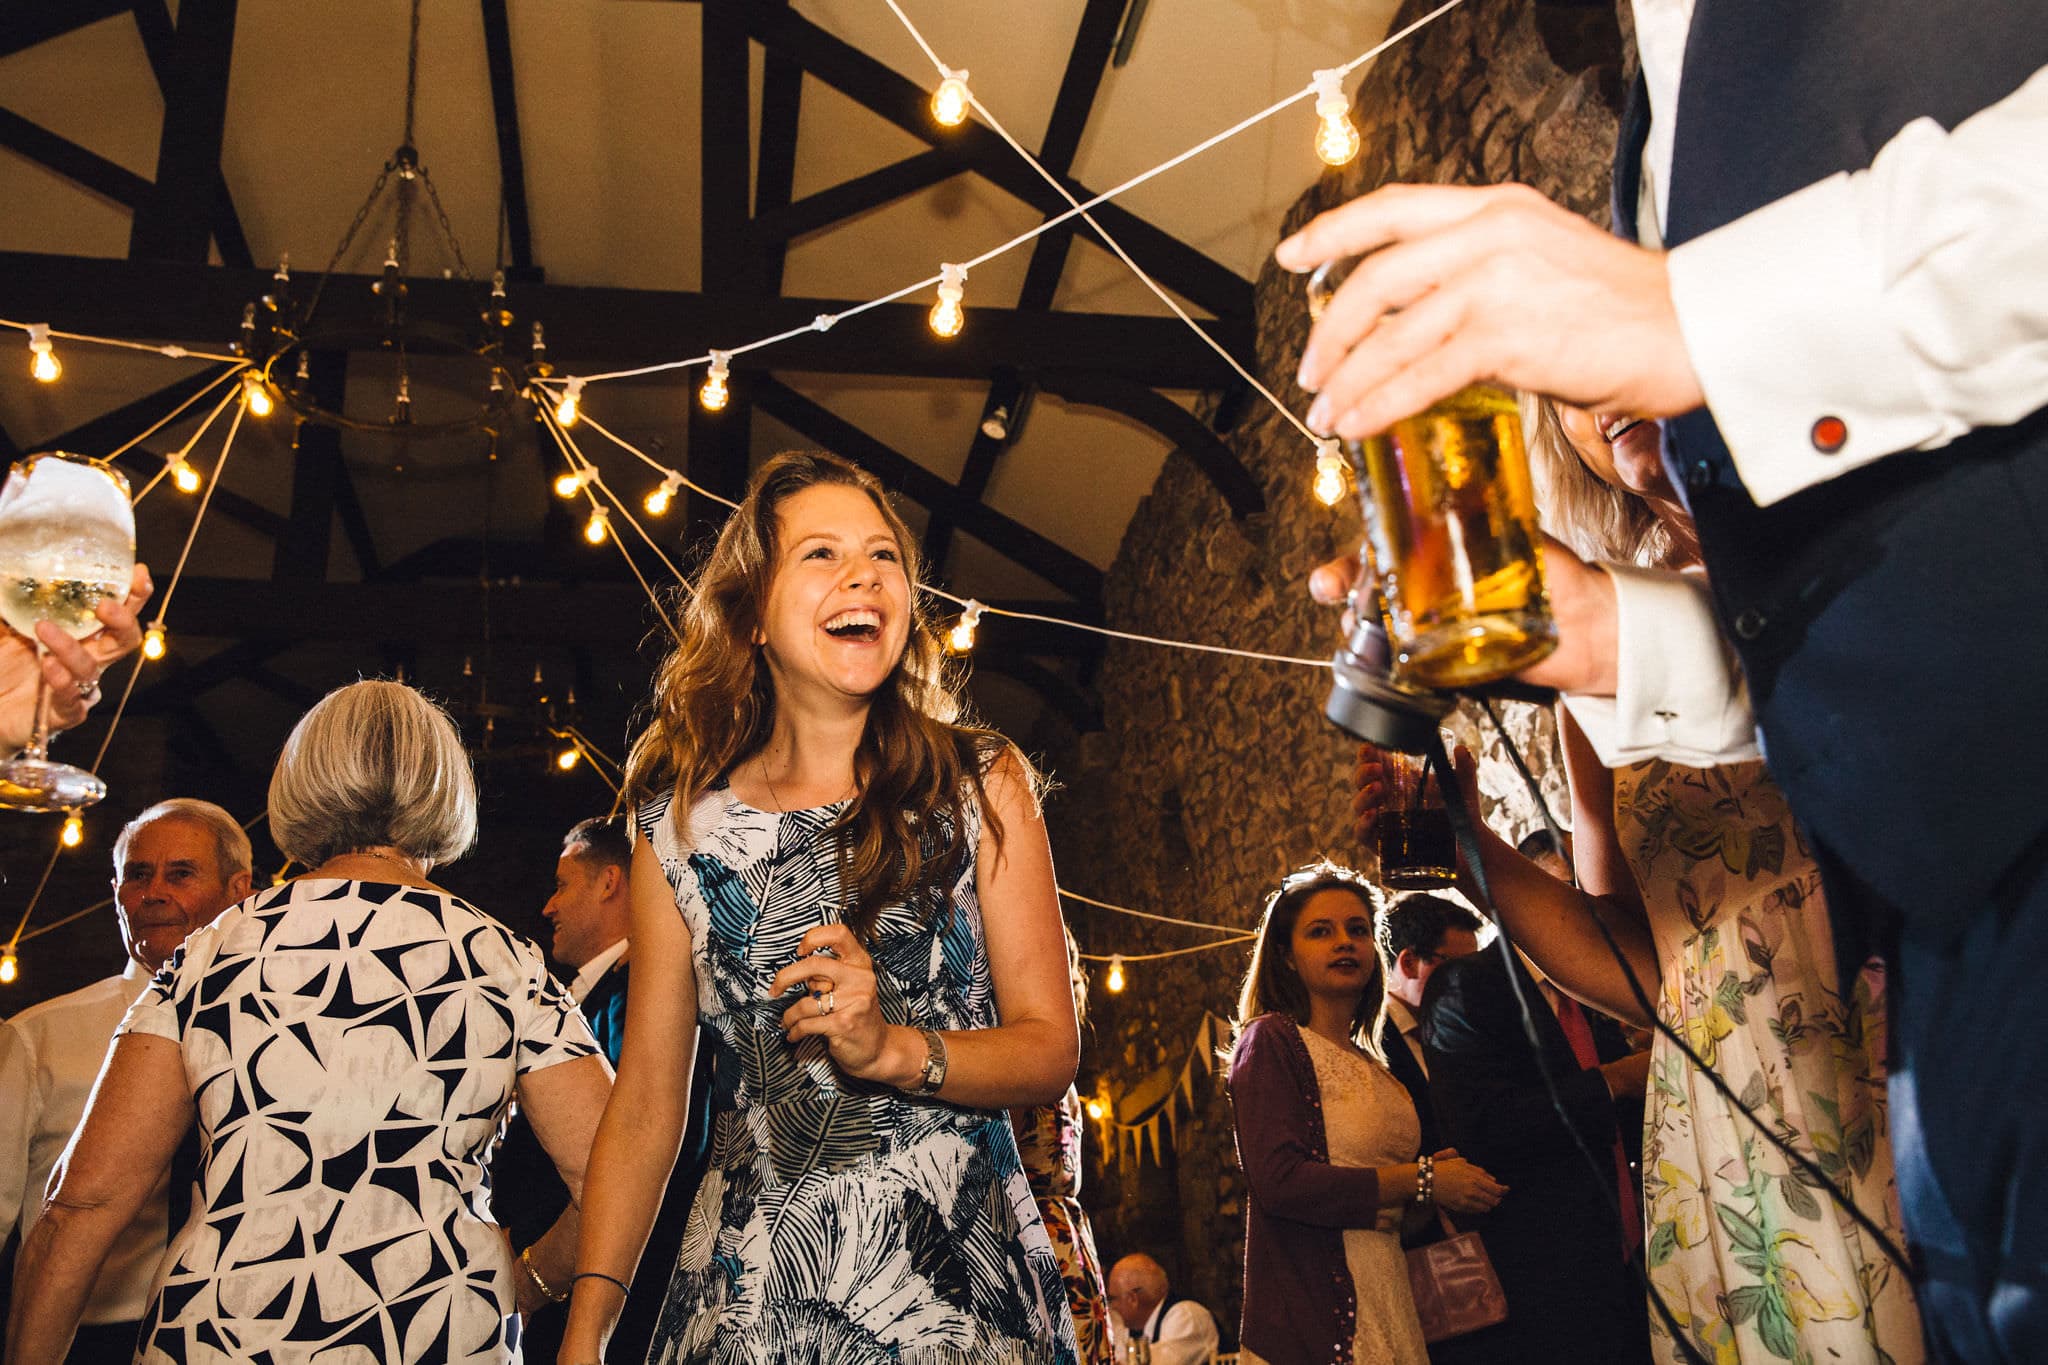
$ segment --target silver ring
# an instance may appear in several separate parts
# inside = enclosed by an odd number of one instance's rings
[[[93,678],[77,681],[74,686],[76,692],[79,697],[89,703],[96,699],[99,691],[98,679],[95,675]]]
[[[821,1017],[832,1013],[836,1007],[834,989],[829,988],[821,992],[816,993],[814,997],[818,1007],[818,1013]]]

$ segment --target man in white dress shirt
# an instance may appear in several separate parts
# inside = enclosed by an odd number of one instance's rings
[[[152,976],[194,930],[249,894],[252,858],[249,838],[229,812],[210,802],[181,798],[157,803],[136,817],[118,835],[113,858],[119,927],[128,959],[123,972],[23,1011],[0,1025],[0,1242],[18,1227],[24,1237],[38,1220],[47,1179],[79,1123],[117,1025]],[[169,1234],[169,1182],[165,1179],[116,1243],[99,1271],[68,1360],[83,1365],[128,1359]]]
[[[1168,1275],[1157,1261],[1144,1254],[1127,1255],[1112,1267],[1107,1284],[1111,1303],[1131,1339],[1148,1343],[1151,1365],[1211,1365],[1221,1339],[1214,1317],[1206,1307],[1193,1300],[1171,1296]]]
[[[1324,216],[1278,250],[1289,269],[1369,251],[1313,332],[1300,370],[1312,427],[1352,438],[1374,432],[1481,377],[1552,395],[1611,418],[1662,418],[1666,467],[1696,520],[1710,581],[1554,560],[1561,649],[1528,679],[1557,686],[1609,765],[1656,757],[1700,768],[1766,753],[1822,863],[1844,971],[1880,945],[1893,965],[1892,1121],[1900,1197],[1919,1258],[1922,1317],[1940,1354],[1963,1360],[2048,1359],[2048,1226],[2026,1213],[2048,1202],[2048,1044],[2032,1016],[2033,975],[2048,952],[2048,819],[2031,784],[2048,759],[2048,627],[2040,585],[2048,564],[2041,509],[2048,499],[2048,9],[2030,0],[1716,0],[1632,0],[1643,79],[1623,123],[1614,208],[1636,245],[1609,236],[1525,188],[1389,187]]]

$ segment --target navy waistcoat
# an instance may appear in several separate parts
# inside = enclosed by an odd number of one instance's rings
[[[1745,492],[1710,413],[1700,410],[1665,423],[1665,461],[1697,522],[1720,616],[1747,672],[1768,758],[1798,817],[1835,858],[1902,913],[1909,931],[1946,936],[1959,928],[2018,860],[2039,854],[2048,816],[2040,788],[2048,769],[2048,408],[2008,428],[1981,428],[1937,451],[1894,454],[1762,509]],[[1864,169],[1898,129],[1923,115],[1949,127],[2009,94],[2048,59],[2048,3],[2021,0],[1698,0],[1685,49],[1664,240],[1673,247],[1830,174]],[[1647,110],[1640,80],[1623,123],[1615,182],[1617,227],[1633,238]],[[1802,414],[1796,440],[1826,411]]]

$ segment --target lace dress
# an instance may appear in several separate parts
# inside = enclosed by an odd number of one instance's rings
[[[1416,1160],[1421,1128],[1408,1092],[1384,1067],[1305,1028],[1301,1030],[1321,1092],[1331,1165],[1377,1168]],[[1427,1365],[1427,1352],[1409,1287],[1405,1256],[1399,1242],[1402,1208],[1381,1208],[1376,1227],[1346,1229],[1342,1236],[1357,1301],[1352,1360],[1400,1365]]]
[[[1815,1160],[1898,1245],[1904,1246],[1887,1125],[1881,972],[1869,969],[1841,992],[1818,872],[1781,793],[1758,761],[1698,771],[1655,760],[1615,772],[1616,829],[1646,904],[1663,969],[1658,1012],[1738,1095]],[[1705,1357],[1717,1365],[1773,1361],[1913,1362],[1923,1356],[1917,1312],[1908,1280],[1823,1191],[1814,1188],[1659,1035],[1653,1046],[1642,1170],[1651,1282]],[[1664,1362],[1685,1359],[1653,1314],[1655,1353]]]
[[[721,786],[697,801],[684,832],[667,796],[639,807],[635,818],[656,852],[692,938],[702,1045],[715,1050],[711,1157],[691,1212],[649,1355],[650,1362],[829,1362],[833,1365],[1071,1365],[1077,1359],[1065,1291],[1006,1116],[842,1078],[818,1037],[787,1043],[778,1021],[793,996],[768,997],[767,986],[810,928],[837,919],[844,901],[830,829],[842,806],[771,814],[745,806]],[[883,911],[868,938],[882,1008],[889,1021],[949,1031],[998,1023],[971,855],[952,888]]]

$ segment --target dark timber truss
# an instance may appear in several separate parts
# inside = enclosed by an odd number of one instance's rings
[[[696,0],[702,12],[701,292],[584,288],[547,283],[534,249],[506,0],[479,0],[497,144],[510,307],[545,321],[552,355],[576,369],[610,368],[688,353],[719,340],[800,325],[851,301],[783,298],[783,260],[792,241],[962,174],[976,175],[1050,218],[1068,205],[991,132],[975,123],[942,130],[929,119],[926,90],[796,13],[784,0]],[[1052,302],[1082,224],[1051,230],[1035,243],[1016,308],[973,307],[972,327],[945,344],[928,335],[922,304],[894,304],[861,319],[858,345],[830,336],[804,337],[734,366],[729,407],[715,415],[690,407],[689,474],[728,496],[743,489],[755,410],[864,465],[927,511],[926,559],[942,572],[956,533],[972,535],[1072,599],[1019,605],[1081,620],[1100,620],[1102,575],[1092,564],[982,500],[1038,393],[1109,410],[1152,428],[1188,458],[1239,518],[1262,510],[1261,487],[1212,429],[1158,390],[1233,389],[1236,378],[1176,320],[1054,311]],[[0,106],[0,145],[133,212],[127,260],[0,253],[8,312],[101,335],[222,345],[236,339],[243,303],[264,293],[269,272],[254,263],[219,164],[236,19],[236,0],[187,1],[174,21],[165,0],[22,5],[0,37],[0,58],[87,25],[132,20],[165,99],[156,177],[148,180]],[[463,563],[472,543],[452,541],[386,564],[333,432],[307,425],[296,445],[287,515],[220,489],[213,508],[276,542],[270,580],[194,580],[179,594],[179,629],[239,641],[192,668],[173,662],[136,694],[136,711],[187,711],[196,692],[234,678],[298,698],[267,661],[296,642],[315,639],[428,640],[466,618],[466,597],[437,590],[429,612],[413,586],[440,562]],[[973,437],[958,481],[948,481],[783,382],[775,370],[981,380],[988,429]],[[929,145],[926,151],[800,199],[793,196],[802,90],[808,75]],[[1093,212],[1152,276],[1214,317],[1213,334],[1240,359],[1250,357],[1252,286],[1233,271],[1118,205]],[[648,620],[637,588],[528,581],[493,598],[500,631],[592,646],[639,635]],[[1038,157],[1078,197],[1094,193],[1069,174],[1131,0],[1087,0]],[[1084,680],[1098,652],[1092,637],[1011,622],[977,650],[977,665],[1013,675],[1082,729],[1097,723],[1093,703],[1045,661],[1080,658]],[[117,445],[219,375],[209,368],[55,438],[57,444],[89,450]],[[330,527],[337,522],[365,581],[327,582]],[[463,306],[456,285],[412,280],[416,307]],[[755,44],[765,55],[757,140],[750,131],[748,60]],[[339,400],[348,357],[319,357]],[[700,527],[719,509],[693,498],[683,514]],[[146,478],[157,459],[137,450],[127,462]],[[335,288],[332,300],[369,300],[367,289]]]

